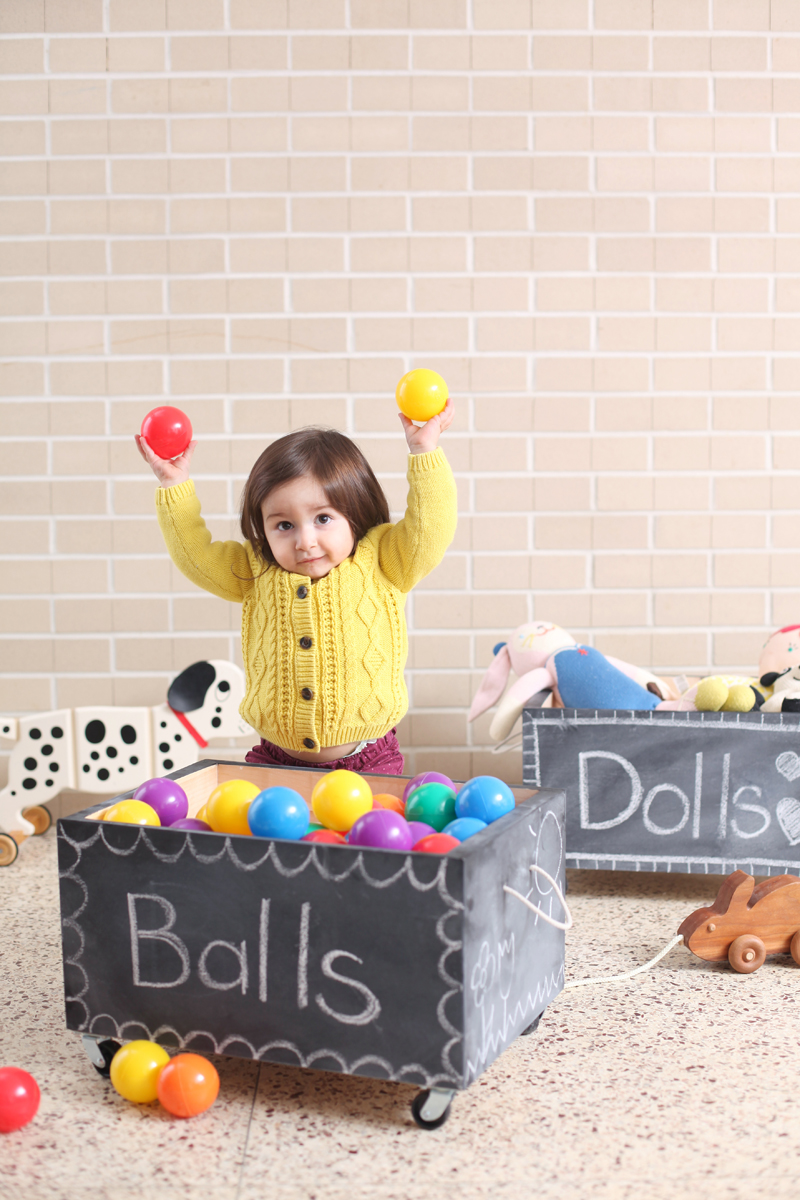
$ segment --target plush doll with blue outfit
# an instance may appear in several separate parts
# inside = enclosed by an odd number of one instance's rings
[[[540,621],[520,626],[508,642],[500,645],[473,701],[468,718],[470,722],[502,698],[490,728],[490,738],[500,742],[508,736],[526,704],[551,702],[550,697],[555,694],[565,708],[649,710],[664,706],[678,695],[665,681],[635,666],[603,654],[591,647],[577,644],[571,636],[558,626]],[[505,688],[512,669],[518,677],[506,692]]]

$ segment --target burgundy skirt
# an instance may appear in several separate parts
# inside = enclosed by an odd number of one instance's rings
[[[263,739],[247,753],[245,761],[253,764],[298,767],[322,770],[346,769],[359,773],[370,773],[394,775],[402,774],[404,761],[396,735],[396,730],[392,729],[383,737],[358,753],[336,760],[319,764],[296,759],[283,749]]]

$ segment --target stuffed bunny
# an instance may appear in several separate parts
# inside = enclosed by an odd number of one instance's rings
[[[508,736],[526,704],[555,694],[565,707],[574,708],[645,710],[661,707],[664,698],[673,696],[666,684],[655,676],[620,660],[605,656],[593,648],[577,644],[574,638],[558,626],[541,621],[519,626],[508,643],[500,644],[472,703],[468,718],[471,722],[503,696],[490,726],[490,738],[500,742]],[[503,695],[511,670],[519,677]]]

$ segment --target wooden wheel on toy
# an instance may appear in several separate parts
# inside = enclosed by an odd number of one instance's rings
[[[52,816],[49,810],[43,806],[36,805],[23,810],[22,814],[34,827],[34,836],[38,836],[44,834],[50,827],[52,823]]]
[[[733,969],[739,973],[752,973],[762,965],[766,957],[766,948],[762,940],[755,935],[745,934],[736,938],[731,945],[728,952],[728,960]]]
[[[7,834],[0,833],[0,867],[10,866],[16,859],[19,851],[18,845],[14,838]]]
[[[794,961],[800,966],[800,930],[797,930],[793,936],[790,945],[790,953]]]

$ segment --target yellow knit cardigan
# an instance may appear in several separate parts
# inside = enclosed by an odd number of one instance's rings
[[[203,520],[192,480],[156,491],[157,516],[171,558],[186,577],[214,595],[242,604],[242,645],[246,676],[246,695],[240,709],[243,718],[266,739],[288,751],[327,747],[381,737],[407,712],[408,698],[403,673],[409,647],[404,613],[406,594],[440,562],[455,533],[457,508],[455,482],[442,450],[408,457],[408,508],[401,522],[373,527],[358,544],[354,554],[317,581],[263,563],[249,542],[214,542]]]

